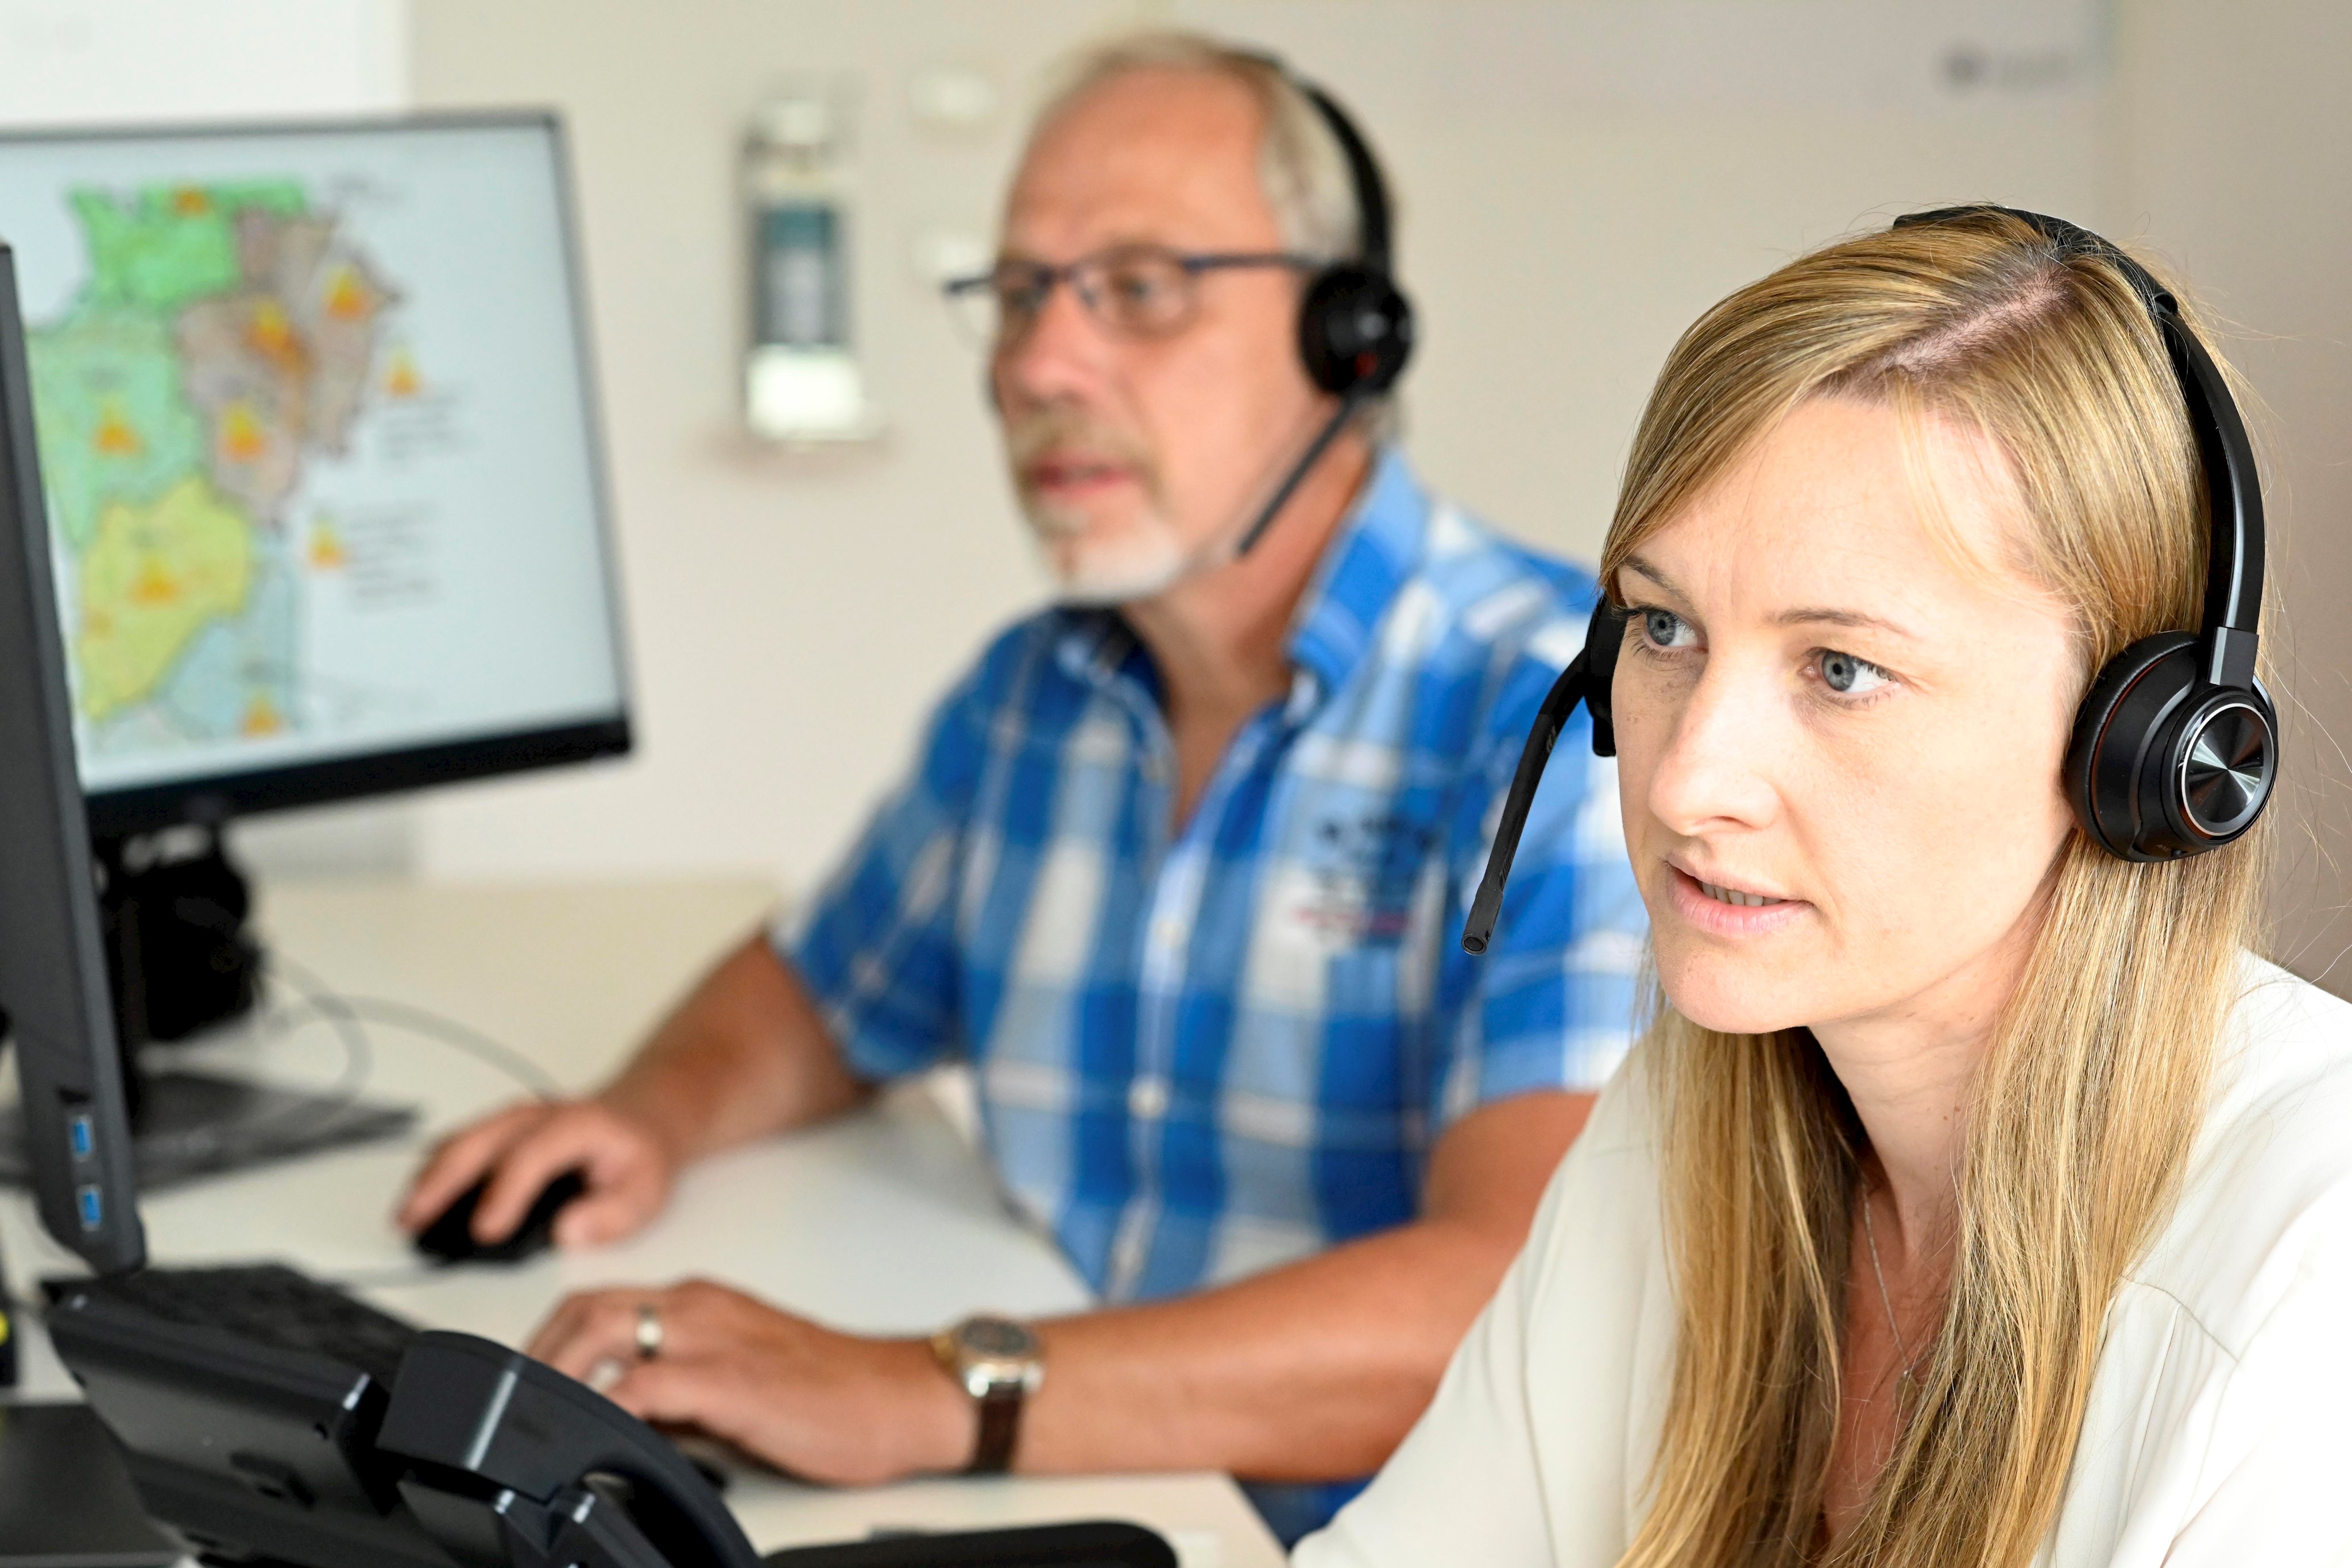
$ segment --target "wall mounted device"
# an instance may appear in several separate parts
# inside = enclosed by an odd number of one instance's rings
[[[745,363],[744,404],[747,427],[761,440],[794,444],[865,441],[881,434],[884,421],[871,401],[855,343],[852,302],[853,182],[850,160],[853,96],[845,83],[812,79],[776,93],[756,110],[744,142],[740,176],[749,245],[750,339]]]

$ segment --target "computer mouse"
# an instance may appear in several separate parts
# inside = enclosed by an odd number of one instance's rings
[[[575,1167],[551,1179],[539,1195],[524,1218],[507,1239],[487,1244],[475,1239],[470,1231],[471,1220],[490,1182],[487,1176],[462,1193],[414,1239],[416,1250],[443,1263],[516,1263],[533,1258],[551,1246],[554,1223],[560,1211],[587,1190],[584,1170]]]

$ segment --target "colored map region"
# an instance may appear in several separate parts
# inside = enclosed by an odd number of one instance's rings
[[[375,379],[388,321],[402,298],[342,227],[294,181],[74,190],[68,203],[89,259],[89,275],[60,318],[35,328],[28,339],[41,461],[72,598],[67,608],[77,705],[99,752],[113,736],[137,749],[299,729],[304,709],[298,685],[300,586],[308,574],[341,570],[345,559],[288,515],[310,465],[343,455],[374,396],[397,396]],[[416,373],[404,349],[389,380],[413,388]]]
[[[89,547],[80,557],[80,588],[84,612],[74,644],[83,710],[97,718],[148,695],[205,622],[236,617],[247,605],[256,564],[252,526],[243,513],[200,476],[181,478],[150,507],[117,500],[107,505]]]

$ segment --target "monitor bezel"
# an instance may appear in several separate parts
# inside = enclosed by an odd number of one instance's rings
[[[0,131],[0,145],[180,139],[192,140],[471,130],[540,130],[550,145],[599,549],[602,554],[618,706],[611,716],[560,725],[341,755],[308,762],[232,770],[84,792],[90,831],[99,838],[121,838],[196,822],[385,795],[626,755],[633,749],[635,694],[596,350],[575,175],[563,116],[552,108],[479,108],[346,116],[39,127]]]
[[[0,241],[0,593],[8,597],[0,623],[22,632],[32,645],[30,661],[0,678],[0,707],[13,741],[0,795],[7,798],[6,886],[0,889],[0,1046],[15,1046],[24,1154],[41,1224],[52,1238],[101,1273],[133,1270],[146,1256],[116,1020],[109,988],[85,802],[79,782],[45,487],[42,484],[12,253]]]

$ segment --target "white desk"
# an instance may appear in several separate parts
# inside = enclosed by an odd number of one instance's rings
[[[520,1343],[564,1291],[707,1275],[844,1329],[878,1333],[925,1332],[978,1309],[1038,1315],[1082,1307],[1087,1292],[1048,1239],[1016,1223],[996,1200],[985,1167],[919,1086],[838,1124],[724,1156],[688,1172],[669,1212],[639,1238],[591,1254],[546,1256],[519,1268],[423,1275],[388,1216],[419,1147],[380,1145],[201,1183],[143,1201],[151,1256],[161,1264],[283,1257],[415,1321]],[[459,1019],[522,1052],[572,1088],[605,1074],[699,971],[759,917],[771,895],[754,883],[460,888],[394,883],[319,883],[265,889],[262,918],[273,946],[346,995],[394,998]],[[1218,1475],[926,1481],[870,1490],[815,1490],[763,1472],[735,1475],[726,1496],[760,1549],[859,1536],[877,1527],[950,1528],[1089,1517],[1135,1519],[1169,1535],[1189,1568],[1270,1568],[1283,1557],[1231,1479]],[[428,1135],[520,1092],[509,1079],[446,1044],[373,1024],[370,1094],[421,1105]],[[332,1083],[345,1061],[334,1032],[323,1025],[273,1040],[238,1035],[192,1054],[307,1084]],[[28,1201],[14,1193],[0,1200],[0,1238],[20,1300],[39,1274],[62,1270],[66,1256],[37,1230]],[[73,1386],[37,1332],[26,1334],[23,1397],[68,1396]]]

